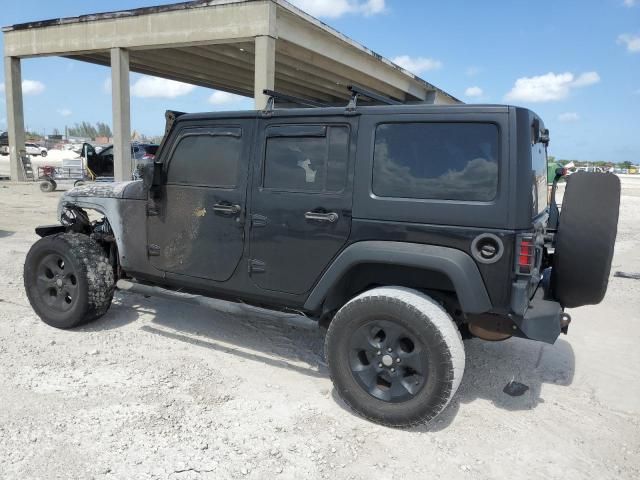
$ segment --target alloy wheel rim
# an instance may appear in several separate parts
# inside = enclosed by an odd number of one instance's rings
[[[349,358],[349,365],[354,378],[359,385],[372,396],[380,400],[391,403],[398,403],[407,401],[418,395],[425,385],[428,379],[428,363],[424,346],[414,333],[398,323],[386,320],[373,320],[364,324],[354,331],[350,339]]]
[[[72,308],[76,301],[78,296],[78,277],[71,263],[62,255],[55,253],[51,253],[44,256],[39,263],[37,271],[36,286],[41,297],[47,306],[55,311],[62,313],[66,312]]]

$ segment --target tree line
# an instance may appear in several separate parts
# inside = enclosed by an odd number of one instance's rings
[[[88,122],[84,121],[80,123],[76,123],[73,127],[67,127],[67,136],[72,137],[92,138],[93,139],[97,137],[113,137],[112,131],[108,124],[102,122],[98,122],[94,125]]]
[[[574,165],[578,167],[586,166],[607,167],[618,166],[616,167],[629,169],[629,168],[633,167],[633,163],[629,161],[619,162],[593,161],[570,160],[562,159],[557,159],[553,156],[548,157],[549,164],[554,162],[563,165],[573,162]]]

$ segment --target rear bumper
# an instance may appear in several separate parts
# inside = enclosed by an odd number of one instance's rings
[[[541,341],[547,343],[553,344],[562,332],[566,333],[569,317],[563,311],[563,309],[557,301],[547,298],[544,287],[540,285],[533,297],[529,302],[528,307],[523,315],[512,315],[512,320],[519,330],[518,335],[533,340]]]

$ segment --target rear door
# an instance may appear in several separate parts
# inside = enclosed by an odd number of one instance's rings
[[[242,256],[244,241],[244,226],[247,178],[254,121],[246,119],[228,121],[213,121],[202,126],[183,128],[177,132],[163,165],[165,174],[155,215],[148,217],[149,251],[152,265],[162,271],[219,281],[226,281],[232,276]]]
[[[302,123],[299,119],[284,120],[280,119],[268,120],[258,141],[260,161],[256,162],[252,195],[252,208],[250,242],[250,275],[256,285],[264,289],[299,294],[309,291],[322,272],[347,241],[351,226],[353,156],[355,148],[351,140],[357,119],[340,117],[329,120],[323,118]]]

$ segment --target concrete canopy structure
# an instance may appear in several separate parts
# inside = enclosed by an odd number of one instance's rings
[[[12,179],[23,179],[19,156],[25,142],[21,84],[21,58],[59,56],[112,67],[112,83],[115,174],[117,180],[129,179],[132,167],[130,156],[130,114],[129,71],[137,72],[255,98],[255,109],[264,109],[268,98],[261,92],[266,89],[325,102],[345,104],[350,96],[346,86],[355,84],[403,102],[460,103],[457,99],[343,35],[283,0],[201,0],[192,2],[20,24],[3,28],[5,51],[5,82]]]

